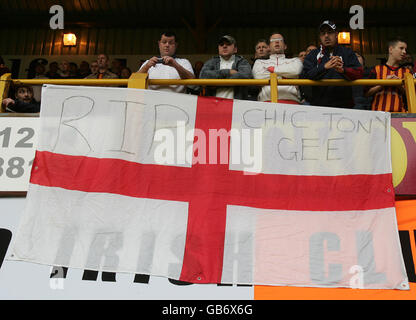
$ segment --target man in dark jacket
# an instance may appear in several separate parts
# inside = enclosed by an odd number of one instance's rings
[[[338,45],[337,39],[339,34],[336,30],[336,26],[333,22],[326,20],[319,26],[320,38],[321,44],[319,48],[310,52],[305,59],[301,78],[314,80],[331,79],[335,79],[354,80],[362,78],[363,69],[352,49]],[[314,86],[312,90],[312,95],[310,103],[317,106],[324,106],[346,108],[352,108],[354,105],[352,90],[350,86]]]
[[[218,48],[219,55],[214,57],[206,62],[201,70],[200,77],[202,79],[247,79],[252,78],[251,67],[248,61],[240,55],[237,55],[237,45],[235,39],[229,35],[225,35],[219,39]],[[235,87],[208,87],[206,95],[232,99],[241,99],[248,100],[248,91],[247,86],[237,86]]]
[[[32,87],[27,85],[20,85],[15,88],[15,99],[7,98],[2,101],[3,106],[6,110],[6,112],[25,113],[38,113],[40,110],[40,103],[35,100],[33,96],[34,96]]]

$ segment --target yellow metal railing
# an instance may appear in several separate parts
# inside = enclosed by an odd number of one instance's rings
[[[406,93],[409,113],[416,113],[416,95],[415,86],[416,80],[407,72],[404,79],[393,80],[367,79],[362,79],[353,81],[339,80],[321,80],[317,81],[302,79],[278,79],[276,74],[272,73],[269,79],[258,80],[254,79],[196,79],[178,80],[148,79],[147,74],[139,73],[133,73],[129,79],[12,79],[10,74],[3,75],[0,80],[0,99],[7,97],[9,84],[12,83],[17,84],[40,85],[46,84],[65,85],[102,86],[126,86],[129,88],[147,89],[149,85],[183,85],[206,86],[265,86],[270,85],[271,89],[271,102],[278,102],[278,87],[285,85],[308,86],[374,86],[378,85],[385,86],[404,86]]]
[[[0,112],[4,112],[2,103],[3,99],[7,98],[8,96],[8,90],[10,85],[11,79],[11,74],[5,74],[1,76],[0,81]]]

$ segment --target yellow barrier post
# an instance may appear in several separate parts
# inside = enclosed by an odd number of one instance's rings
[[[411,73],[405,73],[404,83],[405,87],[406,94],[408,107],[408,112],[411,113],[416,113],[416,99],[415,86],[414,79]]]
[[[132,73],[132,74],[129,79],[128,84],[128,88],[144,89],[148,89],[148,74],[146,73],[141,73],[135,72],[137,73]]]
[[[278,85],[277,74],[275,73],[270,73],[270,86],[271,98],[271,102],[277,103],[278,101]]]
[[[1,113],[5,112],[5,108],[3,108],[3,104],[2,103],[3,99],[7,98],[8,94],[9,87],[11,80],[11,74],[9,73],[5,73],[7,74],[3,74],[0,78],[0,113]]]

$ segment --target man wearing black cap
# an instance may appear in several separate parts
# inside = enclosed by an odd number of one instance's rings
[[[320,48],[314,50],[309,53],[305,59],[301,78],[314,80],[331,79],[335,79],[354,80],[362,78],[363,69],[352,49],[338,45],[337,39],[338,35],[335,24],[327,19],[319,27],[319,34],[321,43]],[[314,86],[312,89],[312,95],[310,103],[313,105],[346,108],[352,108],[354,104],[353,99],[352,90],[350,86],[345,87],[327,86]]]
[[[236,41],[231,35],[224,35],[219,39],[218,48],[219,55],[214,57],[206,62],[200,72],[200,78],[211,79],[248,79],[252,77],[250,64],[246,59],[239,55],[237,55],[237,46]],[[248,90],[246,86],[239,86],[237,87],[211,87],[207,88],[207,94],[205,95],[233,99],[248,99]]]

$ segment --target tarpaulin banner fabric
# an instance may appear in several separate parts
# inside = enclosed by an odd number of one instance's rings
[[[415,239],[416,231],[416,200],[403,200],[396,203],[397,220],[404,260],[408,276],[410,289],[408,290],[359,290],[359,288],[353,290],[334,288],[306,288],[284,287],[258,286],[254,287],[255,300],[350,300],[416,300],[416,275],[415,271],[416,259],[416,243]]]
[[[390,117],[387,113],[221,99],[136,89],[45,86],[43,92],[39,140],[32,172],[25,211],[13,244],[11,259],[51,265],[102,271],[147,274],[196,283],[256,284],[323,287],[358,287],[376,289],[409,289],[397,228],[390,151]],[[351,270],[361,270],[359,279],[351,275]]]

